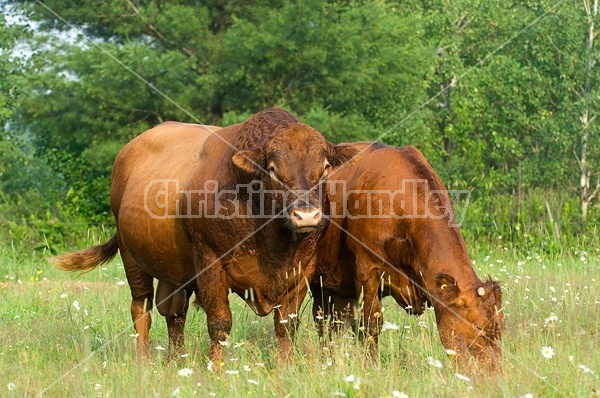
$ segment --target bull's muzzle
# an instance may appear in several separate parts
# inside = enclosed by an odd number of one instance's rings
[[[292,224],[298,232],[309,232],[314,229],[318,227],[322,219],[322,213],[321,209],[314,207],[309,207],[311,208],[293,209],[290,213],[290,219]]]

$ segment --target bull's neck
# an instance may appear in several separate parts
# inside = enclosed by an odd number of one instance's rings
[[[260,257],[263,263],[274,264],[284,267],[291,263],[295,253],[301,245],[302,241],[301,237],[295,236],[293,232],[285,226],[285,220],[281,218],[268,219],[258,228],[262,227],[256,236],[257,248]]]

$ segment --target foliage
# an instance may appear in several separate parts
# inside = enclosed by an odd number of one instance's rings
[[[108,195],[112,162],[122,144],[143,131],[166,120],[225,125],[241,121],[256,111],[275,105],[285,106],[334,142],[380,139],[395,146],[417,145],[450,188],[472,190],[464,234],[485,239],[498,235],[508,236],[517,223],[528,223],[541,240],[549,222],[559,225],[562,233],[551,233],[557,247],[570,246],[574,240],[590,239],[600,215],[599,199],[594,200],[585,223],[577,214],[580,175],[578,157],[581,151],[581,115],[587,105],[593,117],[598,106],[599,75],[596,71],[597,49],[585,46],[590,20],[580,2],[506,2],[498,0],[369,1],[365,2],[302,0],[237,2],[228,0],[180,1],[173,0],[80,2],[75,6],[63,1],[4,0],[8,12],[23,12],[30,26],[2,23],[0,34],[0,102],[0,121],[7,129],[0,139],[0,185],[5,219],[52,218],[97,223],[110,222]],[[597,121],[590,122],[587,160],[593,185],[600,170],[600,134]],[[32,57],[18,60],[10,54],[16,44],[29,48]],[[32,202],[30,214],[8,212],[25,201]],[[528,245],[527,239],[518,239],[515,244]],[[581,96],[589,82],[590,95]]]

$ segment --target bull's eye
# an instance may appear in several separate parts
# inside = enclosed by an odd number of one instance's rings
[[[328,175],[330,168],[331,170],[331,165],[329,163],[325,163],[324,168],[324,170],[320,178],[322,180],[326,179]]]
[[[270,163],[267,169],[271,178],[272,179],[276,181],[281,181],[279,177],[278,177],[276,173],[276,169],[274,165]]]

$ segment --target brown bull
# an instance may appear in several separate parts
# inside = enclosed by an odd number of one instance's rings
[[[499,284],[491,280],[481,281],[474,272],[463,238],[455,222],[452,206],[446,190],[439,178],[419,151],[413,147],[396,148],[378,144],[352,144],[364,151],[362,161],[345,166],[331,175],[327,187],[333,217],[318,245],[318,266],[311,287],[315,299],[313,311],[321,332],[324,317],[345,317],[360,296],[363,300],[363,320],[370,346],[371,357],[376,358],[378,335],[383,321],[380,298],[390,295],[409,313],[422,314],[426,301],[434,307],[439,334],[444,347],[458,352],[461,363],[468,362],[468,352],[486,369],[500,368],[501,352],[499,344],[503,321],[501,310],[501,290]]]
[[[89,270],[110,259],[120,250],[132,296],[131,313],[138,336],[137,345],[138,357],[147,357],[149,353],[150,310],[154,299],[153,279],[157,279],[156,302],[159,313],[166,317],[169,336],[169,350],[171,358],[184,351],[184,329],[190,294],[195,291],[199,305],[206,311],[210,340],[209,359],[217,361],[232,326],[232,317],[228,295],[230,291],[237,293],[262,317],[274,311],[275,330],[282,360],[288,357],[297,321],[295,316],[307,290],[307,282],[313,274],[317,231],[323,224],[322,214],[327,203],[318,190],[332,167],[338,166],[358,152],[353,146],[334,147],[317,131],[281,109],[273,108],[256,114],[243,123],[224,128],[168,122],[141,134],[122,149],[114,162],[110,200],[117,231],[107,243],[76,252],[67,253],[52,259],[54,264],[69,271]]]

